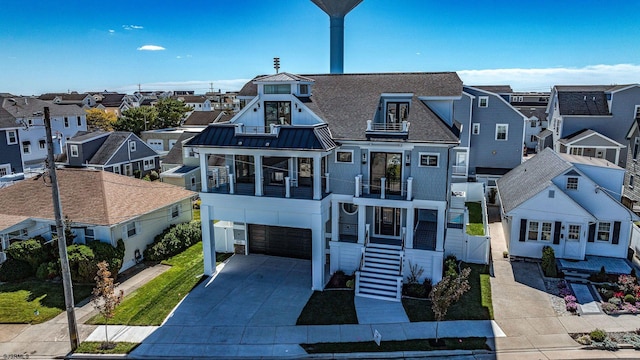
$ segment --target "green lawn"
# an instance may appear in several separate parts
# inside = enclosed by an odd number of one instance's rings
[[[62,283],[56,283],[40,280],[33,279],[24,281],[19,283],[7,283],[0,285],[0,323],[26,323],[35,324],[42,323],[51,319],[61,313],[65,308],[64,292]],[[76,285],[73,286],[74,298],[76,303],[85,299],[91,295],[92,285]]]
[[[340,353],[363,352],[386,352],[409,351],[455,350],[491,350],[486,344],[486,338],[482,337],[476,337],[472,338],[443,338],[445,346],[434,348],[430,343],[428,339],[423,339],[399,341],[382,341],[380,347],[374,341],[364,342],[330,343],[300,344],[308,354],[323,353]]]
[[[463,295],[459,302],[451,306],[446,316],[446,320],[484,320],[493,319],[493,310],[491,296],[491,290],[488,269],[488,265],[464,264],[472,269],[469,279],[471,289]],[[411,322],[430,321],[435,320],[431,307],[431,303],[427,300],[407,299],[403,299],[402,302],[406,312]]]
[[[130,294],[125,294],[125,299],[116,309],[116,314],[109,324],[136,325],[160,325],[182,298],[187,295],[200,280],[204,272],[203,261],[202,241],[181,253],[163,262],[173,267]],[[103,316],[97,315],[88,320],[87,324],[104,324]],[[218,263],[231,256],[231,254],[216,254]]]
[[[484,230],[482,211],[481,204],[476,202],[466,202],[465,204],[469,211],[469,224],[467,224],[467,234],[472,235],[481,236],[485,235]]]
[[[78,347],[74,353],[95,354],[128,354],[139,345],[139,343],[121,342],[115,343],[115,347],[111,349],[107,350],[102,350],[100,349],[102,342],[81,342]]]
[[[303,309],[297,320],[297,325],[318,325],[341,324],[358,324],[354,301],[354,291],[344,290],[327,290],[325,291],[315,291]]]

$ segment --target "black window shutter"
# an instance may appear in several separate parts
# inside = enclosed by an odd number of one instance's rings
[[[621,223],[622,222],[617,221],[615,223],[614,221],[614,226],[612,242],[614,244],[619,244],[620,229]]]
[[[556,245],[560,243],[561,224],[561,222],[556,221],[554,227],[554,235],[553,244],[557,244]]]
[[[521,219],[520,224],[520,236],[519,241],[524,243],[526,234],[527,220],[525,219]]]
[[[588,242],[594,242],[595,239],[596,225],[595,223],[589,225]]]

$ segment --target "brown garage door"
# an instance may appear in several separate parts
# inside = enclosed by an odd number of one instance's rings
[[[311,230],[307,229],[249,224],[249,252],[277,256],[290,257],[304,259],[311,259],[311,247],[312,241]]]

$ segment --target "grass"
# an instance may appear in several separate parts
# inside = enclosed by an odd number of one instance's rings
[[[491,350],[486,344],[486,338],[482,337],[475,337],[471,338],[444,338],[444,346],[440,347],[433,347],[428,339],[424,339],[400,341],[382,341],[379,347],[374,341],[366,342],[330,343],[300,344],[306,352],[310,354],[323,353],[340,353],[363,352],[385,352],[408,351],[456,350],[476,350],[480,349],[487,350]]]
[[[325,291],[315,291],[310,298],[297,320],[297,325],[318,325],[341,324],[357,324],[358,322],[354,302],[354,292],[349,290],[329,290]]]
[[[134,350],[140,343],[120,342],[116,342],[114,348],[106,350],[101,350],[102,342],[88,342],[86,341],[79,344],[78,348],[76,349],[74,353],[95,354],[127,354]]]
[[[482,209],[481,204],[476,202],[466,202],[465,204],[469,211],[469,224],[467,224],[467,234],[471,235],[480,236],[485,236],[484,230]]]
[[[51,319],[65,310],[65,303],[63,287],[62,283],[57,283],[46,281],[33,279],[24,281],[17,283],[7,283],[0,285],[0,323],[14,323],[35,324],[42,323]],[[83,300],[91,295],[93,285],[82,285],[74,284],[73,288],[75,304]]]
[[[488,271],[488,265],[468,264],[464,264],[472,269],[469,279],[470,290],[463,295],[459,301],[450,307],[445,319],[448,320],[488,320],[493,319],[493,310],[491,296],[491,289]],[[427,300],[412,299],[404,298],[402,302],[410,322],[431,321],[435,320],[431,307],[431,302]]]
[[[202,277],[204,269],[203,262],[202,242],[199,242],[181,253],[163,262],[172,266],[171,268],[130,294],[125,294],[125,299],[116,309],[115,315],[108,324],[131,325],[160,325],[176,305],[198,284]],[[87,321],[88,324],[104,324],[104,318],[100,315],[96,315]],[[217,254],[217,263],[223,261],[232,254]]]

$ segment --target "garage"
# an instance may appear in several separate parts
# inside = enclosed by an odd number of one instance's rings
[[[265,225],[249,224],[249,253],[253,253],[311,260],[312,250],[312,235],[310,229],[270,226]]]

